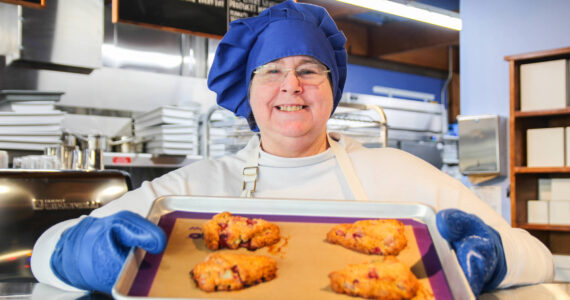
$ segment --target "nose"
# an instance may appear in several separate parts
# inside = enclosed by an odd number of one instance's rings
[[[294,94],[298,94],[302,92],[302,87],[299,78],[298,79],[296,72],[293,70],[291,70],[286,73],[282,83],[281,86],[281,92]]]

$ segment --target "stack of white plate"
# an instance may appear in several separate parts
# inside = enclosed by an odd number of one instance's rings
[[[251,131],[247,122],[244,118],[237,118],[232,112],[225,110],[218,110],[211,117],[209,129],[209,157],[215,158],[235,153],[245,147],[250,139],[255,133]]]
[[[199,146],[198,143],[198,123],[200,115],[200,104],[195,104],[182,107],[172,106],[163,106],[142,114],[138,115],[134,118],[134,126],[135,136],[141,137],[145,142],[146,148],[146,152],[154,154],[183,155],[197,155]]]
[[[55,104],[60,98],[63,92],[50,92],[19,90],[0,90],[0,149],[33,150],[44,150],[46,146],[61,143],[62,123],[65,113],[55,109]]]

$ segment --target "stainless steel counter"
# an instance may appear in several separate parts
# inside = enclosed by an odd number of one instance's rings
[[[89,294],[77,292],[66,292],[41,283],[32,283],[0,282],[0,299],[17,300],[31,299],[36,300],[108,300],[113,298],[107,295],[96,293]],[[534,285],[498,290],[491,293],[485,293],[478,298],[481,300],[499,300],[503,299],[532,300],[566,300],[570,299],[570,283],[551,283],[545,284]]]
[[[64,291],[45,284],[25,282],[26,283],[18,282],[0,282],[0,299],[13,300],[25,300],[29,299],[40,300],[110,300],[114,298],[105,294],[98,293],[72,292]]]
[[[488,293],[482,294],[479,298],[479,300],[493,300],[506,299],[529,300],[560,300],[564,299],[566,300],[570,299],[570,283],[550,283],[546,284],[530,285],[498,290]]]

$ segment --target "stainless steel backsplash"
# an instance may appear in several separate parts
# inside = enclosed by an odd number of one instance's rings
[[[215,95],[206,88],[206,76],[219,40],[120,23],[111,23],[111,5],[101,0],[49,0],[43,10],[0,3],[0,78],[0,89],[56,90],[65,92],[59,105],[70,106],[139,111],[144,111],[168,104],[176,105],[191,101],[202,103],[205,108],[215,104]]]

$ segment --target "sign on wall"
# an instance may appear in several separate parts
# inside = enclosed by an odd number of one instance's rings
[[[0,0],[0,2],[5,2],[7,3],[21,5],[36,8],[41,8],[45,7],[45,0]]]
[[[209,37],[220,38],[226,33],[229,22],[240,18],[256,16],[265,9],[286,0],[112,0],[112,16],[113,22],[122,22],[178,32],[187,33]]]

